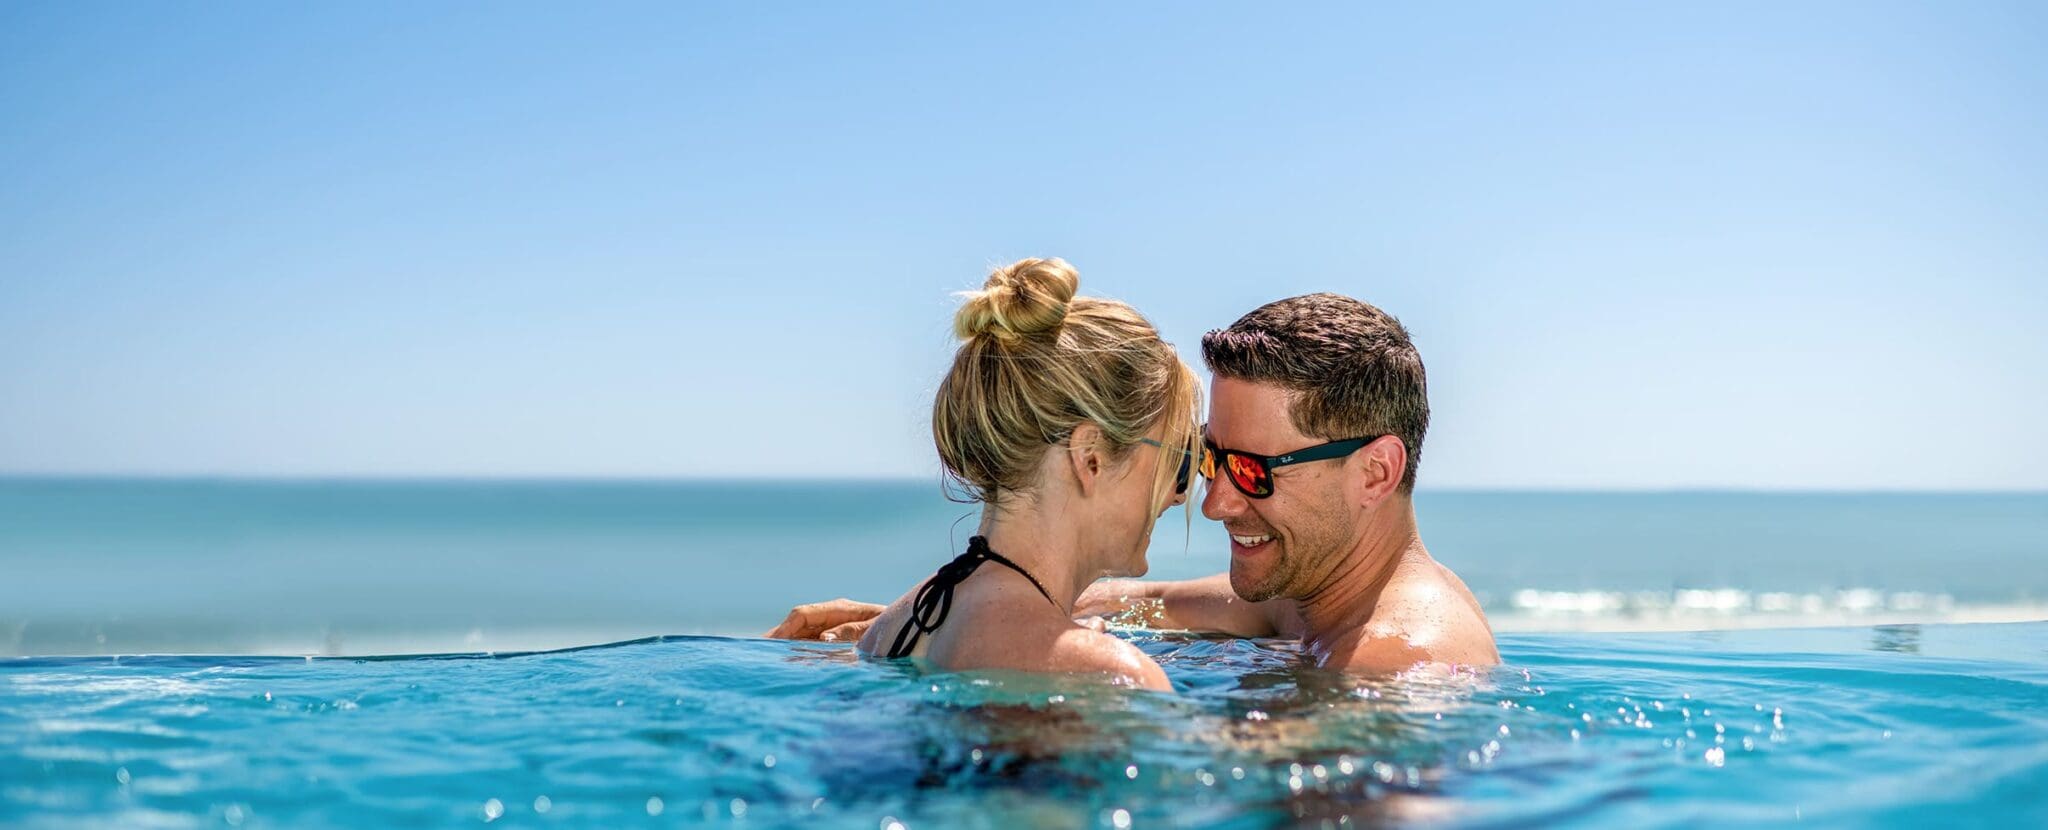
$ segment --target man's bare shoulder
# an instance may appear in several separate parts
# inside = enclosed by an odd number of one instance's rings
[[[1412,567],[1402,567],[1381,594],[1368,624],[1330,644],[1320,661],[1327,667],[1367,671],[1399,671],[1423,662],[1469,666],[1492,666],[1500,662],[1492,631],[1479,604],[1455,574],[1425,557]]]

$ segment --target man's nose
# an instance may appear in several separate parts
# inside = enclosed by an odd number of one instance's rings
[[[1234,486],[1220,478],[1205,481],[1202,508],[1203,515],[1212,520],[1220,521],[1241,516],[1248,506],[1247,500]]]

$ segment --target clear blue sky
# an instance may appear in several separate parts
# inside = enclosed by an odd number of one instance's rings
[[[1063,255],[1082,269],[1083,291],[1132,301],[1192,358],[1201,333],[1279,296],[1334,289],[1380,304],[1411,326],[1430,368],[1435,416],[1422,471],[1424,487],[2048,488],[2048,6],[2036,3],[1502,4],[1440,10],[1331,5],[1104,4],[1016,10],[868,4],[326,4],[11,3],[0,5],[0,473],[533,476],[924,476],[936,469],[925,428],[930,392],[950,353],[951,292],[977,285],[989,264],[1027,255]]]

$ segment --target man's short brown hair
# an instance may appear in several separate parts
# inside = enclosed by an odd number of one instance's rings
[[[1292,425],[1302,434],[1332,440],[1391,434],[1402,439],[1408,462],[1399,489],[1412,494],[1429,416],[1424,365],[1407,331],[1396,318],[1367,303],[1338,294],[1320,293],[1274,301],[1245,315],[1227,328],[1209,331],[1201,340],[1205,362],[1217,376],[1278,385],[1292,393],[1289,409]]]

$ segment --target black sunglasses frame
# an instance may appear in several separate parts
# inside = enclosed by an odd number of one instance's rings
[[[1202,475],[1213,482],[1218,475],[1219,469],[1244,496],[1260,500],[1270,497],[1274,490],[1273,469],[1296,464],[1346,457],[1385,435],[1377,435],[1328,442],[1274,456],[1265,456],[1243,451],[1222,448],[1207,438],[1203,439],[1206,456],[1203,460]],[[1265,493],[1246,486],[1237,476],[1228,474],[1230,461],[1234,457],[1254,463],[1266,485]]]
[[[1193,467],[1196,451],[1192,449],[1171,448],[1154,439],[1146,438],[1140,438],[1137,442],[1159,448],[1163,451],[1173,451],[1182,453],[1182,460],[1176,474],[1175,487],[1175,495],[1181,495],[1187,493],[1192,484]]]

